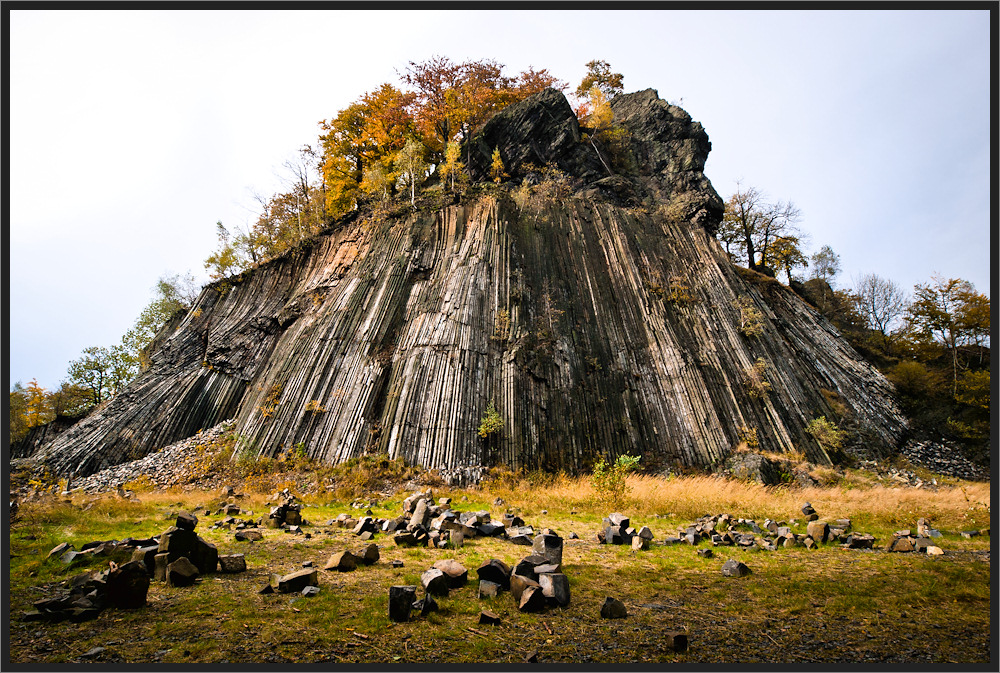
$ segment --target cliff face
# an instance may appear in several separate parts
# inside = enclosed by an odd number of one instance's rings
[[[642,454],[645,465],[708,465],[722,460],[749,430],[755,430],[761,449],[778,452],[800,449],[815,463],[831,459],[804,429],[815,416],[845,417],[857,431],[854,452],[887,453],[906,427],[888,382],[858,356],[825,320],[779,282],[733,267],[710,234],[721,217],[722,202],[702,172],[710,145],[702,127],[650,90],[614,99],[615,120],[631,132],[632,175],[610,175],[595,146],[584,141],[565,97],[551,90],[510,107],[485,126],[467,149],[471,174],[483,177],[494,146],[500,149],[511,185],[481,190],[463,203],[380,216],[365,214],[242,276],[208,286],[187,316],[159,337],[150,368],[101,411],[59,435],[36,453],[58,471],[84,474],[142,455],[233,416],[244,444],[260,455],[274,455],[301,443],[309,455],[334,463],[373,449],[435,469],[494,464],[570,470],[586,469],[598,455]],[[761,313],[763,334],[750,338],[741,332],[741,297]],[[491,401],[504,422],[501,430],[482,439],[477,431]],[[747,380],[760,357],[771,391],[755,397]]]

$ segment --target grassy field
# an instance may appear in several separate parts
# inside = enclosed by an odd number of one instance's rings
[[[990,527],[990,485],[940,478],[937,490],[886,487],[856,472],[830,486],[811,488],[771,488],[713,477],[629,477],[630,494],[615,508],[631,517],[634,526],[648,525],[656,537],[649,551],[597,544],[595,535],[610,507],[599,502],[587,479],[504,474],[470,490],[434,487],[434,497],[452,497],[454,510],[489,509],[497,519],[510,508],[536,528],[551,527],[565,538],[563,563],[572,591],[571,605],[537,614],[519,613],[510,594],[479,600],[474,569],[491,557],[513,565],[531,550],[500,539],[471,538],[461,549],[396,548],[388,535],[377,535],[381,561],[343,574],[320,570],[320,595],[309,599],[295,594],[258,595],[271,576],[299,569],[308,560],[321,567],[332,553],[363,546],[348,530],[323,525],[342,512],[361,514],[342,490],[300,491],[311,538],[266,528],[261,542],[236,542],[231,531],[209,528],[223,515],[204,515],[223,501],[218,490],[138,491],[128,500],[115,494],[29,497],[21,500],[19,518],[10,526],[9,663],[298,663],[321,662],[519,664],[534,652],[541,663],[803,663],[990,664],[992,654],[990,537],[963,538],[959,532]],[[23,622],[19,616],[35,601],[53,593],[60,582],[86,570],[107,567],[107,560],[93,559],[68,566],[46,554],[59,543],[152,536],[166,530],[181,509],[199,513],[198,533],[225,553],[245,553],[249,570],[242,574],[204,576],[193,586],[179,589],[152,582],[145,609],[105,609],[95,621]],[[800,508],[808,500],[824,520],[851,517],[854,529],[878,537],[875,551],[847,550],[833,544],[810,550],[799,547],[768,552],[716,547],[712,558],[701,558],[691,546],[657,544],[704,513],[792,522],[795,532],[806,532]],[[420,573],[442,558],[454,558],[470,569],[470,584],[439,600],[440,611],[405,623],[391,623],[387,611],[389,586],[419,583]],[[914,527],[921,516],[942,532],[943,557],[884,552],[894,530]],[[407,489],[375,496],[374,515],[387,518],[400,515]],[[270,493],[249,493],[237,503],[256,517],[267,516]],[[629,613],[625,620],[601,620],[600,607],[608,595],[623,600]],[[729,557],[743,561],[753,572],[744,578],[723,578],[719,569]],[[680,654],[666,646],[665,632],[687,632],[691,646]],[[501,615],[500,626],[480,626],[477,617],[484,608]],[[80,658],[94,647],[106,648],[93,659]]]

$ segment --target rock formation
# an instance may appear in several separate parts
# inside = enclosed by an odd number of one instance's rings
[[[798,448],[814,463],[832,460],[805,428],[817,416],[844,419],[855,430],[850,451],[876,457],[894,449],[906,427],[889,383],[855,353],[828,322],[778,281],[733,266],[712,236],[724,206],[702,171],[711,145],[702,126],[649,90],[613,99],[615,123],[629,132],[627,170],[615,170],[600,145],[586,138],[563,94],[549,90],[509,107],[484,126],[465,151],[473,179],[484,180],[496,147],[510,177],[501,185],[477,184],[457,203],[443,187],[430,188],[420,208],[362,209],[282,257],[205,288],[191,311],[159,334],[149,368],[107,405],[35,452],[58,472],[82,475],[140,456],[233,417],[244,450],[270,457],[299,445],[311,457],[334,463],[373,450],[428,467],[447,469],[496,464],[568,471],[587,469],[599,455],[642,454],[644,467],[717,464],[754,430],[761,449],[778,453]],[[740,299],[762,316],[760,337],[744,335]],[[503,426],[481,438],[480,425],[492,403]]]

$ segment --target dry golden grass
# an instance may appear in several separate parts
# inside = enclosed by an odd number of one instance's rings
[[[801,488],[781,486],[775,487],[712,476],[685,476],[669,478],[632,474],[626,479],[630,491],[616,508],[633,516],[669,515],[679,518],[696,518],[706,514],[728,513],[736,517],[787,519],[802,518],[801,507],[808,500],[824,519],[847,517],[875,528],[913,527],[917,518],[929,518],[935,526],[957,530],[989,526],[990,484],[978,482],[964,482],[960,485],[943,485],[936,489],[893,488],[875,484],[856,487],[854,481],[832,486]],[[487,483],[481,489],[487,493],[486,501],[498,496],[523,508],[578,510],[593,509],[598,501],[597,495],[588,478],[557,475],[547,483],[536,483],[527,478],[517,481],[508,479],[503,483]]]

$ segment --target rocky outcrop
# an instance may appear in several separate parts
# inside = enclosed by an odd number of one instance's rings
[[[751,429],[764,451],[801,450],[813,462],[830,463],[829,454],[805,431],[810,420],[821,415],[851,419],[857,452],[878,456],[893,449],[905,427],[888,382],[854,352],[827,321],[778,281],[733,267],[710,233],[721,215],[721,201],[702,172],[710,144],[701,126],[648,91],[614,99],[615,119],[630,132],[636,172],[609,177],[561,94],[550,90],[509,108],[485,126],[470,148],[472,175],[483,176],[485,154],[498,146],[512,180],[506,185],[477,188],[460,204],[377,217],[368,212],[251,271],[206,287],[191,311],[159,338],[148,369],[111,403],[35,453],[57,471],[84,475],[141,455],[232,417],[244,451],[271,456],[298,446],[314,458],[336,463],[368,451],[383,451],[423,466],[453,470],[495,464],[575,471],[587,469],[598,455],[642,454],[644,465],[718,465]],[[567,173],[571,191],[522,184],[518,176],[540,162],[554,164]],[[761,314],[761,336],[742,333],[739,300]],[[491,405],[501,426],[480,436],[481,422]]]
[[[10,457],[15,459],[29,456],[43,446],[52,442],[60,434],[73,426],[79,421],[80,417],[57,415],[54,420],[34,427],[28,430],[24,437],[10,445]]]

